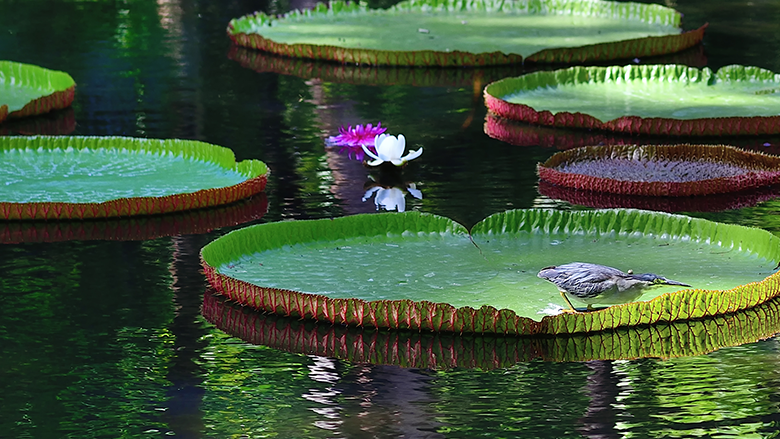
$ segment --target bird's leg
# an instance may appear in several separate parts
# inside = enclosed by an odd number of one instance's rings
[[[568,310],[564,309],[563,312],[568,313],[576,313],[578,312],[572,304],[570,300],[569,300],[564,291],[560,291],[560,293],[563,298],[569,306],[571,310]]]
[[[587,304],[587,311],[592,311],[596,310],[592,307],[592,304]]]

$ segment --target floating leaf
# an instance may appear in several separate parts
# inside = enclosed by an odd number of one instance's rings
[[[780,299],[773,299],[754,308],[730,314],[689,321],[668,323],[557,337],[508,337],[492,334],[459,334],[443,332],[388,330],[337,325],[258,312],[226,302],[207,289],[202,308],[204,317],[222,331],[256,345],[264,345],[289,352],[337,358],[355,363],[384,364],[406,367],[435,369],[466,368],[492,369],[509,367],[517,363],[535,360],[554,361],[581,361],[647,358],[670,358],[705,354],[726,347],[749,343],[768,338],[780,332]]]
[[[229,149],[197,141],[142,139],[118,137],[0,137],[0,176],[4,184],[0,186],[0,218],[10,220],[109,218],[168,213],[228,204],[260,192],[265,188],[268,170],[264,163],[253,159],[236,163],[234,155]]]
[[[683,196],[708,195],[742,191],[780,183],[780,157],[746,151],[723,145],[686,145],[608,145],[585,147],[558,152],[537,167],[540,179],[558,186],[610,193],[643,196]]]
[[[677,52],[693,46],[702,40],[705,27],[689,32],[679,33],[680,14],[672,9],[658,5],[613,2],[597,0],[581,1],[575,0],[561,1],[547,0],[525,1],[481,0],[413,0],[402,2],[387,9],[368,9],[364,3],[347,3],[335,0],[328,7],[321,3],[311,10],[293,11],[278,19],[259,12],[230,21],[227,33],[236,44],[290,57],[317,59],[353,64],[414,66],[478,66],[521,63],[525,59],[532,62],[579,62],[650,56]]]
[[[635,134],[704,136],[778,134],[780,127],[780,75],[760,68],[734,65],[723,67],[716,74],[707,68],[700,69],[679,65],[630,65],[607,67],[577,67],[547,72],[536,72],[517,77],[500,80],[488,85],[484,92],[486,106],[496,115],[510,119],[548,126],[607,130]]]
[[[272,223],[248,227],[229,234],[205,246],[201,253],[206,276],[217,291],[243,304],[265,311],[340,324],[460,332],[483,332],[513,334],[545,334],[591,332],[621,327],[691,319],[751,308],[780,294],[780,275],[768,276],[780,258],[780,239],[766,231],[674,215],[629,210],[581,212],[520,210],[494,215],[477,224],[469,235],[463,227],[443,217],[418,213],[357,215],[337,219]],[[535,276],[542,267],[579,260],[656,273],[706,289],[676,291],[674,287],[663,287],[644,297],[651,300],[620,305],[589,313],[540,317],[539,311],[561,300],[556,288]]]
[[[42,114],[53,110],[62,109],[70,106],[74,100],[75,88],[75,83],[72,77],[66,73],[43,68],[33,65],[7,61],[0,61],[0,115],[0,123],[7,117],[23,117]]]

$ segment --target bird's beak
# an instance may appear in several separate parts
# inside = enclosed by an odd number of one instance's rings
[[[663,279],[661,283],[663,285],[671,285],[675,286],[692,287],[691,285],[686,284],[676,281],[664,278]]]

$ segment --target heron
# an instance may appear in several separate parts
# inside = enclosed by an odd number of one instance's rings
[[[626,303],[638,299],[647,289],[655,286],[670,285],[686,287],[692,286],[651,273],[633,274],[633,271],[624,272],[616,268],[592,263],[574,262],[562,265],[546,267],[538,273],[538,277],[549,281],[557,286],[562,296],[572,310],[567,312],[578,312],[572,304],[569,297],[577,299],[587,304],[587,310],[592,312],[594,303]]]

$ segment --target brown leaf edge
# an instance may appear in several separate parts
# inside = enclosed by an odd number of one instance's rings
[[[55,92],[49,95],[32,100],[19,110],[8,113],[8,118],[17,118],[26,117],[44,114],[49,112],[66,108],[72,105],[75,98],[75,84],[65,90]],[[2,122],[2,117],[0,117],[0,122]]]
[[[524,62],[531,63],[554,63],[577,64],[635,58],[639,58],[664,55],[683,51],[702,42],[708,23],[697,29],[680,33],[682,34],[640,38],[568,48],[560,48],[546,49],[528,56]]]
[[[486,108],[495,115],[509,119],[533,124],[563,128],[571,128],[612,131],[634,135],[695,136],[728,136],[780,134],[780,116],[726,117],[692,119],[648,118],[637,116],[624,116],[605,122],[585,113],[558,112],[554,114],[548,110],[538,111],[528,105],[512,103],[491,94],[491,90],[495,85],[513,78],[506,78],[487,85],[483,92]],[[639,67],[652,68],[651,64]]]
[[[496,369],[534,360],[553,361],[581,361],[650,358],[671,358],[706,354],[725,347],[734,346],[766,339],[780,332],[780,299],[771,300],[751,309],[735,313],[696,320],[604,331],[596,333],[547,337],[511,337],[489,334],[457,334],[441,332],[386,330],[327,324],[258,312],[228,301],[213,290],[206,289],[201,313],[205,319],[226,333],[252,344],[266,346],[294,353],[332,357],[356,363],[381,364],[415,368],[441,369],[462,368]]]
[[[683,144],[679,145],[602,145],[577,148],[556,153],[543,163],[537,165],[537,171],[540,179],[554,185],[576,189],[625,195],[679,197],[732,193],[780,183],[780,157],[740,149],[726,145],[700,145]],[[714,178],[680,182],[676,181],[661,181],[621,180],[562,171],[560,167],[579,162],[588,162],[616,158],[623,158],[632,160],[709,162],[737,166],[745,171],[741,174],[728,177]]]
[[[227,34],[234,44],[283,56],[331,61],[347,64],[388,65],[415,67],[436,67],[481,66],[513,64],[523,64],[522,56],[518,54],[505,54],[501,52],[473,53],[460,51],[442,52],[429,50],[421,51],[393,51],[351,48],[312,44],[293,44],[279,43],[255,33],[236,32],[232,21],[227,27]],[[553,48],[540,51],[530,55],[526,61],[534,63],[576,63],[595,62],[661,55],[679,52],[694,46],[702,41],[707,24],[698,29],[674,35],[640,38],[568,48]],[[314,9],[312,13],[337,13],[339,12],[320,7]],[[347,3],[345,8],[340,1],[338,9],[351,10],[356,8]],[[246,15],[239,19],[249,19],[261,13]],[[434,5],[440,2],[432,1]],[[426,2],[417,2],[421,5]]]
[[[7,105],[3,104],[4,105],[0,105],[0,123],[1,123],[7,118],[8,114],[8,109]]]
[[[211,207],[228,204],[247,198],[264,190],[267,182],[267,174],[252,178],[238,184],[226,187],[206,189],[184,194],[177,194],[161,197],[139,197],[125,198],[98,203],[75,203],[53,202],[22,203],[0,202],[0,218],[7,220],[78,220],[125,217],[141,215],[156,215]]]
[[[256,34],[234,33],[229,26],[228,35],[234,44],[286,57],[303,58],[350,64],[399,66],[414,67],[439,67],[482,66],[516,64],[522,64],[522,56],[514,54],[505,54],[501,52],[495,52],[474,54],[460,51],[442,52],[429,50],[415,51],[393,51],[345,48],[336,46],[309,44],[293,44],[279,43]]]
[[[138,241],[155,239],[161,237],[188,234],[203,234],[218,228],[238,225],[262,218],[268,211],[268,198],[263,191],[247,199],[225,206],[160,215],[125,218],[100,219],[87,221],[8,221],[0,222],[0,244],[43,242],[58,242],[76,240]]]

